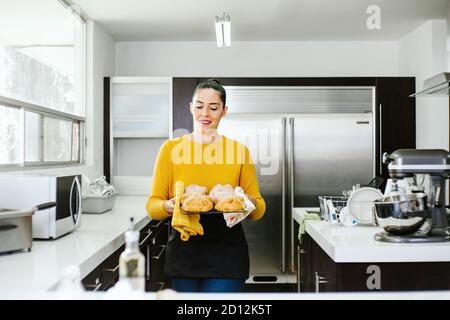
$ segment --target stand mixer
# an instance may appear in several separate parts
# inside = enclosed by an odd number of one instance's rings
[[[387,202],[380,202],[376,203],[377,211],[377,219],[381,221],[381,225],[387,230],[400,226],[409,219],[419,219],[420,216],[432,221],[426,232],[420,232],[396,235],[389,232],[383,232],[375,235],[375,240],[387,242],[431,242],[450,241],[450,231],[448,225],[448,218],[445,204],[446,186],[446,179],[450,179],[450,153],[445,150],[435,149],[400,149],[390,154],[385,153],[383,156],[383,162],[387,164],[390,177],[394,182],[399,179],[403,179],[412,177],[416,174],[425,174],[430,176],[432,187],[427,195],[423,194],[428,201],[419,209],[414,212],[411,208],[410,202],[418,200],[410,195],[411,200],[396,200],[401,198],[380,199]],[[390,205],[393,206],[389,210],[382,212],[383,205]],[[387,226],[388,223],[394,226]]]

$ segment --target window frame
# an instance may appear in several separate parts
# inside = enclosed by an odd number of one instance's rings
[[[5,107],[18,109],[21,114],[20,119],[21,140],[20,142],[21,154],[20,156],[21,160],[19,163],[9,164],[0,164],[0,168],[16,168],[44,166],[49,168],[60,165],[81,165],[85,164],[85,142],[86,118],[66,113],[48,108],[17,100],[1,96],[0,97],[0,105]],[[78,161],[43,161],[44,153],[44,117],[49,117],[72,122],[72,128],[74,123],[78,123],[79,127],[78,140]],[[41,115],[40,122],[41,132],[40,157],[40,161],[26,161],[26,154],[25,150],[26,146],[25,119],[25,112],[31,112]],[[70,160],[74,157],[72,156],[74,138],[72,129],[71,141],[70,145],[71,155]]]

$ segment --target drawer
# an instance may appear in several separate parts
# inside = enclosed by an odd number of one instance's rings
[[[119,259],[121,254],[125,249],[125,245],[123,245],[111,255],[101,264],[102,270],[102,279],[103,287],[106,291],[113,286],[118,281],[119,277]]]
[[[81,281],[84,288],[88,291],[101,291],[105,289],[103,289],[102,276],[102,270],[101,265],[99,265],[93,270]]]
[[[152,283],[164,282],[165,280],[166,276],[164,272],[165,261],[166,245],[160,245],[156,246],[152,246],[151,251],[150,268],[150,272],[151,276],[150,279]]]
[[[166,225],[161,226],[161,227],[154,231],[154,233],[151,243],[152,241],[152,245],[158,246],[167,244],[168,238],[168,230]]]

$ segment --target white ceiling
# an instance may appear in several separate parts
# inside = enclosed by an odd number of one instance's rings
[[[232,26],[232,41],[265,41],[328,40],[397,40],[430,19],[446,19],[449,15],[448,0],[102,0],[69,0],[70,3],[78,7],[85,16],[98,22],[118,41],[215,41],[214,26],[214,17],[225,12],[231,14]],[[369,16],[366,12],[367,6],[377,4],[381,9],[381,30],[369,30],[366,26],[366,21]]]

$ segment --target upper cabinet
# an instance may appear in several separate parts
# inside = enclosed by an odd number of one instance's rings
[[[106,77],[104,81],[104,174],[108,179],[122,195],[149,195],[154,166],[158,152],[161,146],[171,135],[172,125],[171,121],[172,115],[172,77]]]
[[[172,83],[171,78],[145,77],[113,77],[111,80],[111,104],[112,126],[112,134],[114,138],[168,138],[171,127],[170,119],[172,92]]]
[[[382,157],[384,152],[390,153],[398,149],[403,149],[416,148],[416,126],[415,99],[409,96],[415,92],[415,77],[378,77],[376,80],[376,105],[377,119],[379,124],[377,127],[377,174],[386,178],[388,177],[387,165],[382,163]]]

